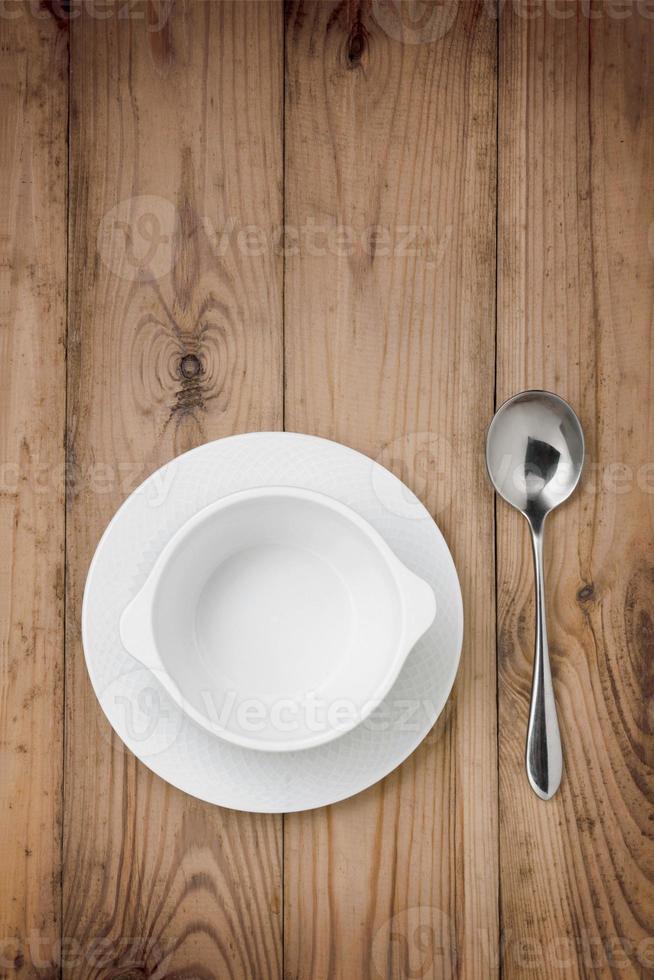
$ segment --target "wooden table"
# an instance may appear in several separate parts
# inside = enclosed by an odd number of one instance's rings
[[[647,976],[654,970],[654,403],[654,5],[642,2],[499,2],[396,4],[388,0],[317,2],[79,2],[6,0],[0,11],[2,96],[1,603],[0,976],[13,977],[356,980],[370,978]],[[90,555],[114,510],[147,473],[194,445],[235,432],[283,428],[327,436],[378,458],[406,480],[434,514],[453,552],[463,588],[466,624],[461,666],[449,708],[419,750],[383,783],[335,807],[281,817],[224,811],[185,796],[150,773],[113,736],[91,690],[80,641],[80,606]],[[494,499],[482,465],[485,428],[496,405],[517,389],[545,386],[558,391],[578,409],[587,436],[588,462],[581,490],[551,521],[547,555],[551,644],[567,767],[561,793],[545,805],[530,791],[522,768],[533,638],[532,576],[526,528],[519,516]]]

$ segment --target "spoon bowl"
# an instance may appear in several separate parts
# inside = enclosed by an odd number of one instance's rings
[[[584,439],[580,422],[571,407],[557,395],[543,390],[532,390],[519,393],[500,406],[487,432],[486,461],[490,479],[499,494],[526,517],[531,531],[536,589],[536,621],[534,666],[526,754],[526,770],[531,787],[541,799],[550,799],[558,790],[562,774],[562,753],[548,650],[543,565],[543,526],[549,512],[568,498],[579,482],[584,460]]]
[[[584,439],[580,422],[571,407],[561,397],[546,391],[535,390],[523,392],[503,403],[492,420],[487,437],[486,460],[490,478],[496,489],[507,502],[527,516],[539,514],[544,516],[569,497],[577,485],[582,471],[584,456]]]

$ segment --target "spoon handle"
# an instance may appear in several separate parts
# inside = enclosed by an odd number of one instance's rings
[[[526,749],[526,769],[531,787],[540,798],[546,800],[551,798],[559,788],[562,774],[562,750],[552,680],[547,637],[543,561],[543,523],[535,524],[529,521],[532,539],[536,590],[536,627],[534,664],[529,722]]]

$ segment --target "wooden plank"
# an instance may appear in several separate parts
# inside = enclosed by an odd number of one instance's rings
[[[653,591],[652,465],[654,412],[652,401],[652,291],[654,277],[651,230],[654,217],[654,22],[635,5],[623,7],[620,17],[605,4],[525,17],[509,4],[502,10],[500,66],[498,401],[525,387],[552,387],[578,409],[587,434],[588,466],[580,492],[550,520],[546,545],[551,649],[565,756],[565,775],[560,795],[545,805],[531,793],[522,769],[532,657],[532,576],[527,531],[521,518],[498,503],[500,699],[501,889],[505,976],[645,976],[654,967],[654,872],[651,690]]]
[[[425,501],[446,535],[462,578],[467,633],[459,677],[446,719],[399,771],[366,793],[331,808],[287,817],[285,823],[285,951],[286,977],[488,977],[497,948],[496,701],[493,504],[481,462],[484,427],[493,410],[495,269],[496,26],[479,2],[435,7],[431,15],[401,29],[389,4],[306,2],[289,5],[286,29],[286,218],[289,241],[285,279],[286,426],[341,441],[389,463]],[[377,227],[376,248],[369,248],[369,229]]]
[[[61,812],[63,715],[64,450],[65,408],[66,207],[68,64],[67,37],[47,12],[33,17],[28,8],[14,8],[0,24],[0,85],[2,108],[0,150],[0,550],[3,556],[0,595],[0,737],[2,778],[0,782],[0,973],[4,976],[37,976],[56,969],[60,931]]]
[[[64,933],[75,945],[66,976],[112,976],[277,977],[281,970],[281,818],[226,812],[183,795],[144,769],[111,734],[89,684],[79,639],[79,612],[88,563],[103,527],[129,490],[158,465],[201,442],[243,430],[280,428],[282,420],[281,259],[270,245],[271,232],[281,223],[283,22],[277,3],[129,4],[125,16],[103,4],[72,21],[71,339],[70,343],[69,454],[75,477],[69,501],[68,563],[67,710],[64,863]],[[254,248],[237,235],[251,224],[265,236],[267,247]],[[98,958],[96,937],[104,940]]]

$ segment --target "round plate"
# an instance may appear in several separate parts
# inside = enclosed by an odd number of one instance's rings
[[[429,732],[446,703],[458,668],[463,632],[462,600],[455,567],[444,539],[429,513],[405,485],[376,461],[337,443],[307,435],[274,432],[239,435],[212,442],[186,453],[155,472],[127,499],[109,524],[97,548],[88,573],[82,613],[82,634],[87,666],[96,695],[110,723],[125,745],[149,768],[172,785],[200,799],[226,807],[255,812],[290,812],[318,807],[342,800],[372,785],[397,767]],[[326,494],[354,509],[380,532],[401,561],[433,586],[439,610],[432,626],[411,651],[396,682],[382,704],[360,725],[329,744],[299,751],[272,753],[232,745],[198,727],[180,711],[153,674],[128,655],[120,640],[119,621],[124,608],[142,586],[162,548],[179,527],[202,508],[225,495],[249,488],[272,485],[301,487]]]

